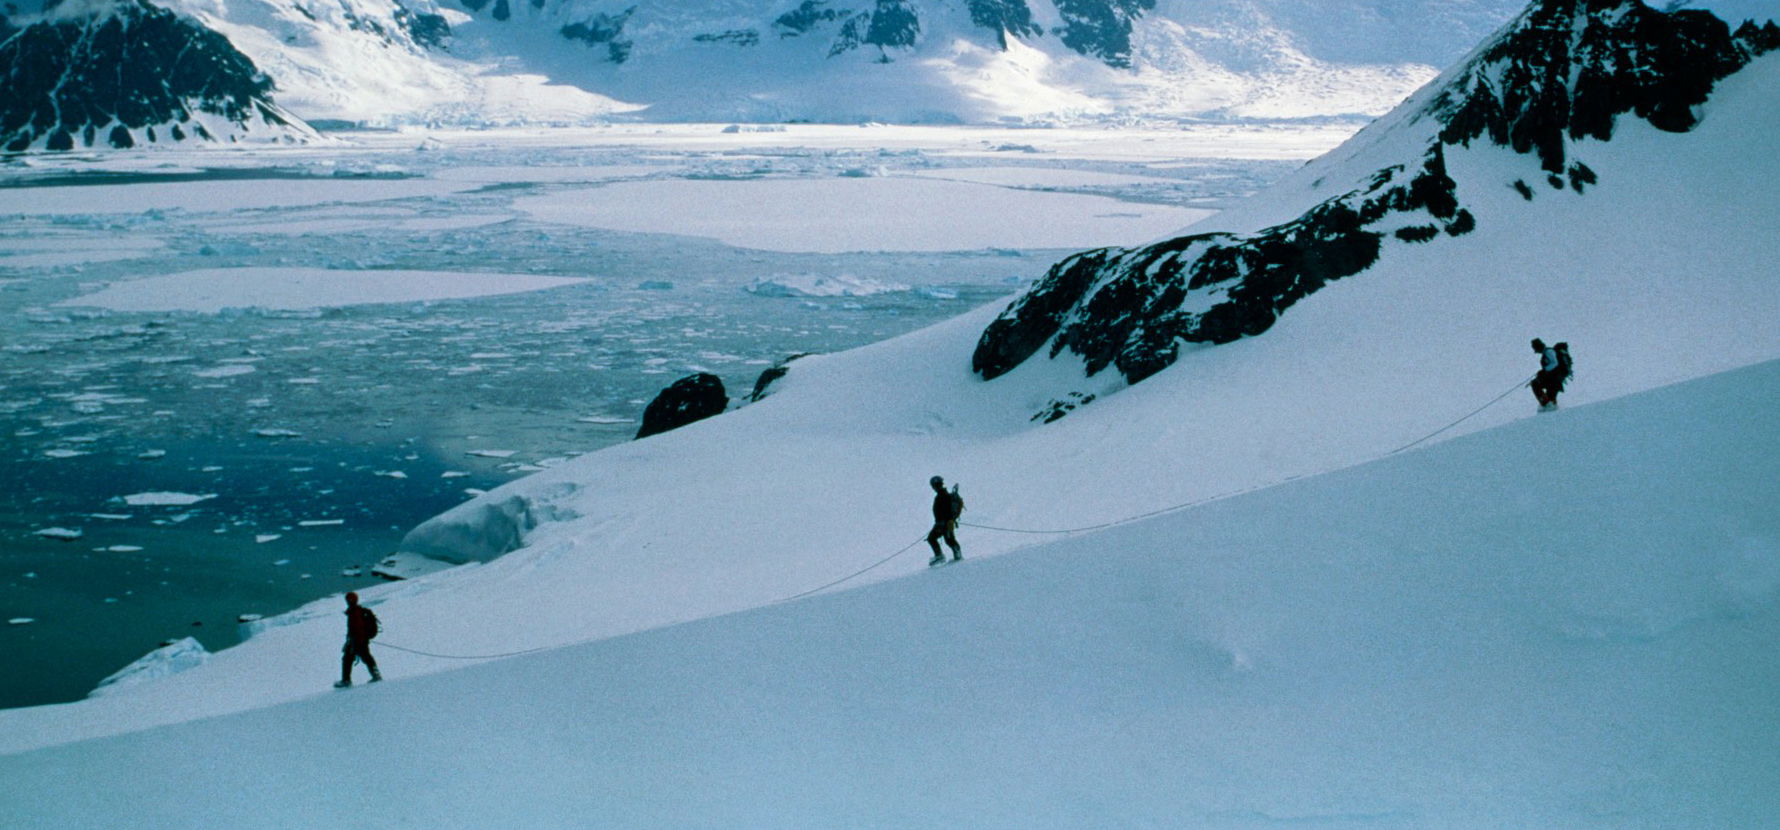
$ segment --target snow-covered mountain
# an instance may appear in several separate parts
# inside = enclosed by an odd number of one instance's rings
[[[624,0],[263,0],[176,0],[178,7],[224,33],[276,79],[288,105],[308,117],[378,122],[561,122],[601,119],[631,109],[652,120],[858,121],[932,122],[1180,117],[1288,118],[1382,113],[1518,10],[1518,0],[876,0],[707,0],[643,3]]]
[[[187,143],[307,142],[317,138],[313,129],[272,102],[273,82],[223,36],[190,19],[143,0],[67,0],[38,15],[0,19],[0,148],[11,152]]]
[[[1591,157],[1610,154],[1609,141],[1635,119],[1668,132],[1687,132],[1698,123],[1697,110],[1719,81],[1780,44],[1780,25],[1745,23],[1734,32],[1720,18],[1703,11],[1658,12],[1636,0],[1570,0],[1535,4],[1475,53],[1390,116],[1371,125],[1344,148],[1311,165],[1280,189],[1297,191],[1306,211],[1286,221],[1275,211],[1239,211],[1209,220],[1207,229],[1140,248],[1092,250],[1059,263],[987,329],[974,355],[974,367],[986,378],[1000,377],[1040,350],[1080,357],[1090,377],[1111,366],[1132,383],[1171,366],[1193,344],[1219,344],[1265,332],[1292,305],[1338,279],[1357,275],[1415,245],[1443,248],[1479,227],[1471,203],[1511,190],[1528,203],[1567,191],[1583,196],[1603,181]],[[1453,163],[1448,157],[1475,144],[1509,147],[1515,154],[1488,165]]]

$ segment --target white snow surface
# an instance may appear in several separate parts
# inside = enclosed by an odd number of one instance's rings
[[[0,770],[19,797],[0,802],[8,826],[99,827],[125,816],[136,826],[567,826],[596,815],[601,826],[1157,826],[1600,827],[1760,826],[1776,809],[1777,682],[1780,586],[1780,443],[1765,414],[1780,403],[1780,364],[1768,364],[1675,388],[1557,413],[1415,453],[1097,534],[877,586],[418,678],[421,659],[386,648],[378,656],[389,683],[341,692],[326,691],[336,640],[273,627],[249,644],[280,640],[308,679],[306,700],[234,715],[0,757]],[[392,642],[440,647],[435,626],[409,617],[401,586],[375,593]],[[171,679],[218,698],[240,692],[219,669],[240,647]],[[476,607],[476,626],[511,625],[537,612],[511,596]],[[332,606],[313,611],[330,630],[341,624]]]
[[[1586,195],[1546,189],[1528,203],[1507,186],[1536,163],[1484,145],[1447,155],[1478,230],[1424,246],[1391,244],[1376,266],[1304,299],[1263,336],[1186,352],[1175,366],[1131,388],[1042,357],[988,384],[969,373],[969,352],[999,306],[852,352],[799,359],[765,400],[679,430],[584,456],[494,490],[413,530],[404,551],[483,562],[361,592],[389,627],[375,648],[388,683],[333,693],[342,606],[327,600],[257,623],[259,634],[201,666],[105,699],[0,713],[0,775],[23,797],[0,799],[0,824],[12,826],[371,824],[573,824],[594,815],[610,826],[1006,826],[1356,824],[1387,826],[1760,826],[1779,812],[1780,672],[1780,436],[1770,424],[1780,397],[1779,237],[1751,216],[1775,216],[1780,154],[1757,152],[1780,134],[1780,56],[1768,56],[1721,84],[1695,132],[1671,135],[1623,118],[1613,142],[1573,148],[1601,179]],[[1200,507],[1032,548],[1048,538],[965,527],[966,562],[930,573],[923,565],[929,474],[963,483],[969,524],[1033,530],[1075,529],[1191,502]],[[1559,412],[1535,416],[1525,381],[1533,335],[1572,343],[1579,373]],[[1374,154],[1418,139],[1386,123],[1314,165],[1328,181],[1364,179]],[[1048,426],[1029,419],[1065,388],[1101,397]],[[1247,218],[1304,208],[1304,183],[1260,197]],[[1411,452],[1391,455],[1507,392],[1510,396]],[[395,646],[474,659],[425,658]]]
[[[64,306],[92,306],[117,311],[186,311],[211,313],[240,308],[301,309],[381,303],[442,300],[536,291],[585,282],[581,279],[517,274],[399,270],[352,270],[286,267],[253,267],[198,270],[113,284],[91,293],[56,304]]]

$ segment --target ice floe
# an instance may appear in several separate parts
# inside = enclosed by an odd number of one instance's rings
[[[843,274],[832,275],[810,274],[782,274],[758,278],[745,287],[745,291],[759,296],[776,297],[856,297],[907,291],[910,287],[902,284]]]
[[[246,267],[196,270],[111,284],[100,290],[61,302],[57,306],[96,307],[117,311],[181,311],[216,313],[229,309],[293,310],[385,303],[450,300],[527,292],[578,284],[582,279],[521,274],[408,270],[353,270],[293,267]]]
[[[185,506],[216,498],[216,494],[195,494],[161,491],[152,491],[133,494],[120,497],[121,501],[131,506]]]
[[[737,247],[793,252],[908,251],[950,251],[992,248],[1055,249],[1137,244],[1171,233],[1214,213],[1207,210],[1122,201],[1103,196],[1015,189],[975,183],[903,177],[826,178],[822,179],[652,180],[576,189],[517,199],[512,205],[542,221],[641,233],[665,231],[713,238]]]

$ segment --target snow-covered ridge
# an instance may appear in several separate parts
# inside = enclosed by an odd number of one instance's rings
[[[158,144],[263,142],[304,143],[320,138],[309,126],[271,102],[272,82],[222,36],[194,21],[143,0],[80,0],[59,5],[39,16],[7,21],[18,30],[0,29],[0,73],[6,93],[0,100],[0,147],[10,152],[101,147],[123,148]]]
[[[1510,186],[1528,202],[1551,191],[1583,193],[1601,181],[1595,169],[1580,159],[1611,139],[1620,119],[1641,118],[1658,129],[1683,133],[1697,124],[1696,111],[1719,81],[1780,44],[1780,25],[1745,23],[1733,34],[1722,20],[1704,11],[1657,12],[1637,0],[1540,0],[1465,62],[1327,157],[1316,169],[1307,209],[1295,219],[1251,232],[1212,231],[1179,237],[1137,249],[1099,249],[1063,260],[987,328],[972,358],[975,370],[993,380],[1045,348],[1053,358],[1066,351],[1083,358],[1088,376],[1113,365],[1132,383],[1171,366],[1190,344],[1220,344],[1267,331],[1288,308],[1336,279],[1355,276],[1411,245],[1440,244],[1476,230],[1479,219],[1467,206],[1470,192]],[[1507,157],[1483,171],[1461,176],[1449,168],[1448,155],[1475,142],[1508,148],[1537,165]]]
[[[180,9],[225,34],[278,82],[283,103],[306,117],[383,124],[590,123],[618,116],[677,121],[963,122],[1229,118],[1352,117],[1382,113],[1514,12],[1520,0],[1430,0],[1409,4],[1371,0],[1329,0],[1309,13],[1300,0],[684,0],[672,3],[582,0],[170,0]]]

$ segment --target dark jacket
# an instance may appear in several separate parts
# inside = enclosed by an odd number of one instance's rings
[[[348,639],[360,641],[367,641],[374,637],[377,631],[377,624],[375,615],[365,606],[360,605],[347,608],[345,612],[348,624],[347,629]]]
[[[958,516],[952,496],[949,492],[941,491],[936,494],[932,508],[933,514],[936,522],[947,522],[956,520]]]

